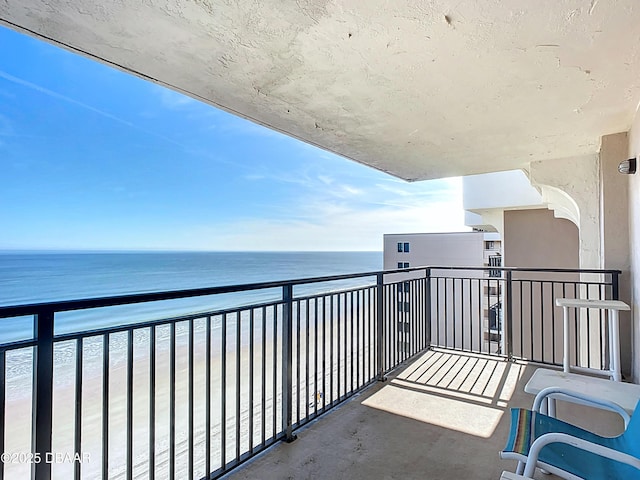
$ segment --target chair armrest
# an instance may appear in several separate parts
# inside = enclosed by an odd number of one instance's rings
[[[534,401],[532,410],[539,413],[542,401],[548,397],[560,399],[570,402],[584,404],[598,408],[611,411],[617,413],[622,417],[626,428],[630,420],[630,416],[623,407],[614,402],[567,389],[563,387],[547,387],[539,392],[536,396]]]
[[[530,448],[524,473],[524,477],[533,477],[540,452],[543,447],[552,443],[565,443],[580,449],[627,464],[640,470],[640,459],[619,451],[566,434],[562,433],[549,433],[541,436],[533,442]]]

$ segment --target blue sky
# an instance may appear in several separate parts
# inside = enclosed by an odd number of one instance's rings
[[[382,233],[390,233],[464,230],[460,179],[409,183],[248,122],[190,98],[0,26],[0,232],[0,249],[97,249],[226,250],[382,250]]]

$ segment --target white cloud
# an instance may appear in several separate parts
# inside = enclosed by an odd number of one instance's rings
[[[323,183],[327,185],[333,184],[334,180],[333,178],[326,175],[318,175],[318,179]]]
[[[365,209],[343,204],[306,205],[314,213],[297,216],[297,220],[281,220],[256,218],[241,220],[223,225],[203,227],[199,229],[196,248],[216,250],[358,250],[382,250],[382,237],[386,233],[404,233],[457,231],[468,230],[463,224],[464,218],[461,206],[455,203],[436,202],[429,204],[400,209],[387,206]]]
[[[172,90],[164,86],[156,85],[156,93],[157,91],[159,96],[162,104],[165,108],[174,109],[181,109],[186,106],[198,103],[198,101],[186,95]]]

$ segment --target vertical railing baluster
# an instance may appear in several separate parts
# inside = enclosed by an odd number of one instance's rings
[[[464,278],[461,278],[460,281],[460,313],[459,313],[461,325],[461,348],[464,352],[465,348],[465,326],[464,301]],[[457,305],[457,298],[456,303]]]
[[[574,326],[575,324],[574,333],[575,357],[575,365],[580,365],[580,352],[579,335],[580,327],[578,317],[578,309],[572,309],[574,314]],[[573,298],[579,298],[578,293],[578,283],[574,281],[573,286]]]
[[[277,423],[277,376],[278,354],[278,309],[276,305],[273,308],[273,364],[272,406],[272,425],[273,439],[275,440],[278,434]],[[280,401],[284,402],[284,398]]]
[[[278,419],[277,410],[278,384],[278,307],[274,305],[273,312],[273,380],[272,391],[273,407],[271,411],[273,412],[272,419],[273,437],[274,441],[278,435],[277,417]],[[284,402],[284,398],[282,398],[280,402]],[[284,377],[281,381],[285,382]],[[285,356],[281,355],[281,359]]]
[[[103,335],[103,360],[102,411],[102,480],[108,480],[109,476],[109,394],[110,372],[110,336],[108,333]]]
[[[51,478],[51,463],[45,461],[47,453],[52,452],[52,423],[53,393],[53,348],[54,326],[54,313],[51,309],[35,314],[34,323],[34,331],[37,345],[34,351],[33,386],[32,393],[33,397],[32,422],[32,452],[40,456],[42,461],[32,464],[32,477],[38,480]]]
[[[241,359],[241,314],[239,310],[236,312],[235,351],[235,364],[236,368],[235,375],[235,407],[235,458],[236,462],[240,462],[240,453],[241,447],[240,443],[241,421]]]
[[[506,314],[507,312],[505,337],[507,356],[509,361],[513,360],[513,296],[512,271],[508,270],[506,273],[506,299],[507,307]]]
[[[478,285],[478,301],[477,309],[478,333],[479,349],[479,353],[484,353],[483,323],[483,318],[482,297],[483,299],[482,290],[482,279],[478,277],[477,281]]]
[[[308,399],[310,398],[310,380],[309,369],[310,363],[309,359],[310,351],[309,339],[310,317],[309,319],[310,311],[310,299],[305,302],[306,313],[305,317],[306,323],[305,336],[306,334],[305,343],[305,377],[306,375],[305,390],[306,395],[305,402],[305,420],[309,420],[309,403]]]
[[[529,308],[530,330],[530,359],[534,361],[534,350],[535,334],[534,330],[535,326],[534,317],[533,307],[534,299],[533,280],[529,280]]]
[[[554,280],[551,285],[551,330],[552,352],[552,363],[556,364],[556,337],[555,333],[556,329],[556,321],[555,292],[557,284]]]
[[[6,429],[5,420],[6,422],[6,352],[4,349],[0,351],[0,426],[1,430],[0,439],[0,453],[5,452],[5,437],[4,433]],[[0,480],[4,480],[4,462],[0,462]]]
[[[339,402],[341,394],[341,352],[342,348],[341,339],[341,323],[343,316],[341,311],[342,309],[342,301],[341,303],[342,294],[338,293],[337,296],[337,304],[336,308],[337,314],[337,337],[336,342],[337,356],[336,367],[337,381],[336,379],[337,395],[336,397]],[[332,399],[333,401],[333,394]]]
[[[292,324],[293,314],[293,287],[291,284],[283,285],[283,325],[282,338],[283,342],[282,375],[282,427],[285,434],[285,440],[290,443],[297,438],[293,435],[292,424],[293,382],[293,374],[292,370],[293,354],[292,342],[293,338],[293,328]]]
[[[318,301],[317,297],[314,301],[314,392],[313,396],[314,406],[313,410],[315,415],[317,415],[318,405],[318,395],[320,394],[320,390],[318,378],[318,355],[319,357],[318,342],[319,333],[318,326],[318,318],[319,312],[318,305]]]
[[[326,367],[327,347],[326,343],[327,321],[327,297],[328,296],[324,295],[322,305],[322,390],[321,394],[322,398],[322,411],[324,412],[326,408],[327,398],[327,382]]]
[[[432,338],[431,339],[432,327],[432,306],[431,283],[431,269],[427,267],[425,274],[426,278],[425,285],[425,307],[426,311],[425,320],[425,328],[424,332],[425,336],[425,348],[431,348]]]
[[[249,397],[248,401],[249,415],[248,420],[249,424],[248,441],[248,452],[252,455],[254,447],[254,385],[255,387],[254,370],[255,355],[254,348],[254,309],[252,308],[249,312],[249,376],[248,380],[249,384]]]
[[[192,317],[188,323],[189,332],[188,333],[188,438],[188,476],[189,480],[192,480],[194,475],[194,392],[194,321]]]
[[[350,370],[350,386],[349,393],[352,393],[354,389],[354,372],[355,368],[354,363],[354,293],[353,290],[350,294],[350,303],[349,301],[350,309],[350,316],[349,314],[350,322]]]
[[[175,440],[176,436],[175,421],[175,411],[176,407],[175,394],[175,384],[176,378],[175,373],[176,353],[175,349],[176,337],[175,322],[170,322],[170,348],[169,353],[170,369],[169,388],[170,392],[169,407],[169,443],[169,479],[174,480],[175,476]]]
[[[360,372],[361,362],[364,369],[364,358],[362,355],[364,351],[364,341],[361,341],[360,335],[361,329],[360,331],[361,314],[360,310],[361,298],[364,294],[365,290],[364,288],[356,292],[355,301],[355,316],[356,314],[355,323],[355,367],[356,373],[355,384],[356,390],[360,388]]]
[[[437,338],[436,345],[441,347],[443,346],[441,338],[440,327],[441,322],[440,319],[440,292],[439,294],[440,286],[440,277],[435,277],[436,285],[436,290],[435,295],[436,293],[436,336]]]
[[[329,334],[329,405],[332,405],[334,400],[334,344],[335,346],[334,337],[334,296],[332,293],[330,296],[330,308],[329,327],[330,325]]]
[[[74,451],[78,458],[82,458],[82,408],[83,352],[83,339],[79,337],[76,341],[76,364],[75,368],[76,374],[75,381],[75,401],[74,442]],[[82,462],[76,461],[74,464],[74,480],[79,480],[81,475],[81,468]],[[4,379],[1,379],[2,383],[2,387],[4,390]],[[3,446],[0,446],[0,452],[4,451]],[[0,425],[5,425],[1,421]]]
[[[221,403],[220,407],[221,413],[220,442],[220,456],[222,469],[226,469],[226,439],[227,435],[226,420],[226,391],[227,369],[227,314],[225,313],[221,315],[221,386],[220,393],[221,397],[220,399]]]
[[[205,331],[205,403],[205,473],[207,479],[211,472],[211,316],[206,316]]]
[[[612,300],[619,300],[619,273],[620,272],[616,271],[615,272],[611,272],[611,278],[612,296]]]
[[[261,445],[264,449],[266,440],[266,373],[267,375],[266,366],[266,332],[267,328],[266,319],[266,307],[263,306],[261,311],[262,329],[261,366],[261,372],[262,376],[261,383]]]
[[[449,316],[448,311],[449,313],[448,302],[448,293],[449,287],[448,289],[447,283],[448,277],[443,277],[444,285],[444,311],[443,313],[445,322],[444,326],[445,334],[445,342],[444,344],[445,348],[452,348],[449,344],[448,338],[449,328]]]
[[[398,304],[400,303],[397,285],[388,285],[389,293],[389,298],[393,298],[393,301],[388,302],[389,308],[389,317],[391,320],[389,323],[389,337],[391,341],[390,348],[392,355],[388,369],[390,370],[399,364],[401,356],[399,341],[400,338],[398,328],[400,320],[404,320],[404,301],[402,301],[402,305],[399,309]]]
[[[127,394],[126,421],[127,425],[126,456],[126,472],[127,480],[132,480],[133,476],[133,329],[129,329],[127,333],[127,353],[126,357],[127,379]]]
[[[592,368],[591,353],[592,353],[591,336],[591,309],[586,309],[586,339],[587,361],[587,368]],[[583,283],[584,290],[587,294],[587,298],[590,298],[589,289],[589,284]],[[575,309],[577,315],[577,309]]]
[[[149,334],[150,338],[149,351],[150,358],[149,363],[149,444],[149,461],[148,465],[149,475],[149,480],[155,480],[155,433],[156,393],[156,327],[151,325]]]
[[[451,314],[453,326],[453,330],[452,334],[453,338],[453,348],[456,349],[457,340],[457,336],[456,331],[457,333],[456,325],[457,321],[456,308],[456,278],[452,278],[452,310]]]
[[[600,368],[604,368],[611,370],[610,360],[611,354],[609,351],[609,338],[610,332],[607,331],[606,323],[606,312],[603,310],[599,310],[599,330]],[[602,285],[598,285],[598,300],[603,300],[602,289]]]
[[[518,283],[519,289],[520,309],[519,307],[520,323],[520,357],[525,359],[524,336],[524,329],[525,331],[524,324],[524,281],[519,279]]]
[[[384,351],[384,332],[383,328],[384,318],[384,277],[382,273],[378,273],[376,281],[376,326],[377,336],[376,340],[377,352],[376,358],[377,378],[378,381],[385,381],[384,372],[384,367],[383,360],[385,352]]]
[[[370,286],[365,293],[363,300],[363,309],[362,328],[363,342],[365,346],[365,352],[362,354],[366,356],[366,361],[362,369],[362,384],[367,383],[375,378],[377,372],[374,366],[374,359],[376,354],[375,340],[373,331],[375,328],[376,306],[375,308],[376,286]]]
[[[468,282],[468,288],[469,292],[468,297],[468,303],[469,325],[469,335],[470,343],[469,341],[471,351],[481,351],[479,350],[474,349],[473,342],[474,342],[473,313],[473,306],[472,302],[473,292],[472,288],[473,286],[473,279],[469,277]]]
[[[540,314],[541,336],[541,356],[540,361],[544,363],[545,359],[545,326],[546,318],[545,314],[544,295],[544,281],[540,281]]]
[[[295,403],[296,407],[296,418],[298,426],[300,422],[300,404],[300,396],[301,390],[300,386],[301,374],[301,368],[300,355],[301,349],[300,345],[301,331],[301,306],[299,302],[296,302],[296,399]]]

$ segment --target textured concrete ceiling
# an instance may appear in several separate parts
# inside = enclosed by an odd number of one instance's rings
[[[483,0],[397,1],[255,0],[1,0],[0,21],[154,81],[326,149],[409,180],[443,177],[517,168],[531,161],[596,153],[601,135],[628,130],[640,96],[640,3],[636,0]]]

